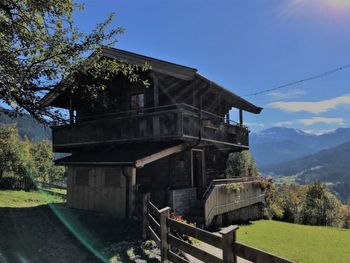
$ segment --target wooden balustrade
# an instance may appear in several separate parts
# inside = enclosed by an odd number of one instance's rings
[[[113,143],[121,143],[133,141],[145,141],[161,139],[167,139],[198,140],[201,132],[201,139],[208,142],[221,143],[234,146],[248,147],[248,129],[237,124],[233,125],[224,122],[223,118],[214,114],[208,112],[202,111],[200,123],[198,109],[185,104],[177,104],[166,107],[152,108],[152,110],[144,110],[94,116],[78,119],[76,123],[68,125],[53,126],[53,146],[55,151],[79,147],[86,145]]]
[[[230,226],[221,230],[219,233],[213,233],[175,220],[169,217],[170,206],[159,210],[150,202],[145,203],[150,198],[144,198],[145,211],[143,218],[145,228],[146,227],[149,237],[155,241],[160,248],[161,252],[161,262],[190,263],[186,255],[190,255],[200,260],[205,263],[237,263],[237,256],[257,263],[291,263],[291,261],[243,244],[236,241],[236,232],[239,226]],[[196,246],[190,243],[184,238],[185,236],[195,238],[201,242],[205,243],[221,251],[221,256],[216,255],[207,249],[203,249],[200,245]]]
[[[263,192],[258,184],[257,180],[253,178],[241,178],[237,179],[228,179],[214,180],[205,193],[204,213],[206,224],[206,226],[209,226],[216,215],[221,215],[225,213],[255,204],[264,202],[264,196]],[[233,189],[228,186],[231,184],[240,184],[242,188],[238,189]]]

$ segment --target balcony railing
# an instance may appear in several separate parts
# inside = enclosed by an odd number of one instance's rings
[[[204,111],[200,114],[198,109],[186,104],[177,104],[167,106],[124,112],[91,116],[77,119],[76,123],[67,125],[53,126],[53,144],[56,151],[69,148],[80,147],[86,145],[109,143],[117,143],[156,140],[167,140],[171,139],[184,140],[196,140],[200,139],[203,141],[246,147],[248,146],[248,129],[241,125],[232,122],[230,123],[225,122],[223,118],[214,114]]]
[[[264,202],[265,198],[264,192],[260,187],[257,178],[251,177],[247,177],[245,178],[239,178],[221,179],[213,180],[207,190],[204,194],[204,209],[205,223],[208,227],[216,215],[220,215],[226,213],[245,207]],[[242,188],[234,190],[235,189],[230,189],[230,184],[240,184]]]

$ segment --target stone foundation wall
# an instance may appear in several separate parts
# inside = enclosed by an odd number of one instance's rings
[[[187,214],[188,213],[192,210],[195,205],[197,201],[197,188],[187,188],[185,189],[170,190],[169,193],[169,206],[174,210],[176,214],[181,215]]]

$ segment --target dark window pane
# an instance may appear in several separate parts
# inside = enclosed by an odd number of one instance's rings
[[[145,104],[144,98],[144,94],[142,93],[138,94],[131,95],[131,99],[130,101],[131,105],[131,109],[134,109],[143,108]]]

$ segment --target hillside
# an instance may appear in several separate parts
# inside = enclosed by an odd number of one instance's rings
[[[332,189],[344,202],[350,198],[350,141],[335,147],[318,152],[318,153],[294,160],[272,165],[261,167],[260,170],[264,175],[281,176],[295,176],[298,183],[307,183],[315,181],[321,181],[330,183]]]
[[[51,133],[50,128],[40,124],[28,115],[17,116],[15,117],[10,117],[9,114],[5,114],[7,113],[11,113],[9,111],[4,109],[0,109],[0,124],[16,124],[20,137],[23,138],[27,137],[29,140],[34,141],[40,141],[46,139],[51,139]]]
[[[237,240],[248,245],[261,249],[296,262],[305,263],[317,263],[330,262],[345,263],[350,262],[350,230],[331,227],[315,226],[308,226],[268,220],[259,220],[245,226],[240,226],[237,235]]]
[[[250,137],[250,149],[259,167],[283,162],[300,158],[301,157],[316,153],[321,150],[337,146],[338,145],[350,141],[350,128],[339,128],[334,131],[320,135],[306,133],[300,130],[290,128],[278,127],[274,127],[262,131],[259,133],[252,133]]]

